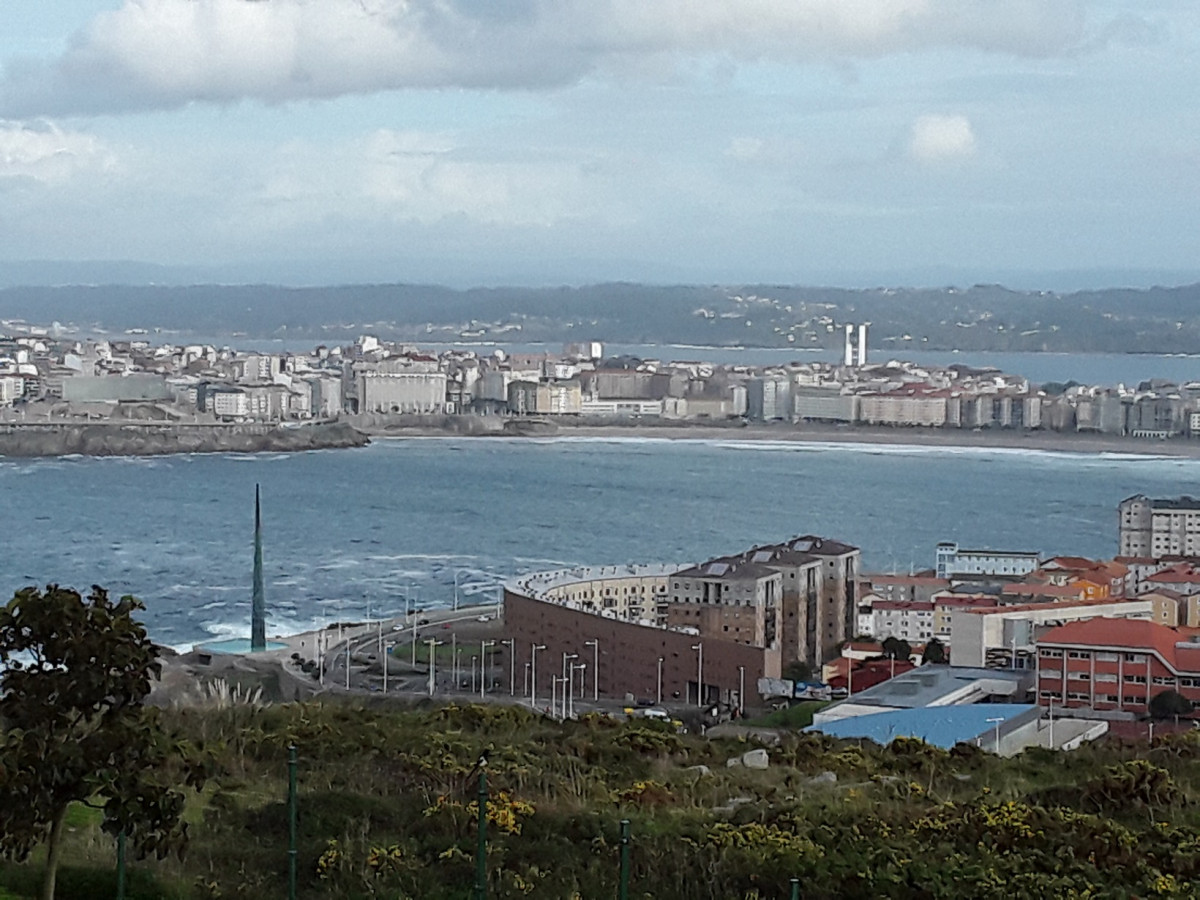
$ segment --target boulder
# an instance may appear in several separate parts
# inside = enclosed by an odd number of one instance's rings
[[[769,759],[767,750],[759,748],[747,752],[741,756],[741,762],[744,767],[755,769],[767,769],[769,766]]]
[[[836,773],[830,771],[826,771],[807,779],[807,783],[811,785],[829,785],[836,784],[838,780]]]

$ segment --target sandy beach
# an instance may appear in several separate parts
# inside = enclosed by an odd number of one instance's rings
[[[1092,454],[1117,454],[1200,458],[1200,440],[1137,438],[1074,432],[985,430],[975,431],[953,429],[773,424],[727,425],[679,422],[601,425],[590,422],[555,421],[547,428],[522,435],[503,431],[504,420],[473,417],[452,417],[443,422],[375,422],[368,426],[355,425],[373,437],[427,437],[431,436],[560,438],[565,437],[788,442],[830,444],[853,444],[947,448],[986,448]],[[463,427],[463,418],[476,418],[470,427]]]

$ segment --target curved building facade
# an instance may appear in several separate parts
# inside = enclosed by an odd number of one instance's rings
[[[752,697],[759,677],[779,678],[782,658],[777,640],[766,646],[752,642],[763,635],[747,631],[740,641],[703,629],[705,623],[684,624],[672,600],[672,578],[682,569],[674,565],[584,567],[532,574],[509,581],[504,588],[505,629],[515,655],[503,678],[513,677],[513,693],[532,699],[538,707],[549,707],[552,692],[559,693],[564,676],[579,697],[689,704],[706,706],[719,702],[737,706],[742,691]]]

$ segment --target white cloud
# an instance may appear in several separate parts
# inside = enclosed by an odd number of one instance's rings
[[[699,54],[799,62],[959,47],[1016,55],[1047,56],[1079,47],[1088,30],[1081,0],[860,0],[654,0],[294,0],[126,0],[120,8],[97,15],[57,60],[10,59],[0,80],[0,115],[19,117],[174,107],[194,101],[231,102],[246,98],[275,102],[417,87],[532,88],[569,85],[589,73],[653,58],[678,59]]]
[[[959,160],[973,156],[976,151],[977,141],[970,121],[963,115],[925,115],[918,118],[912,125],[908,149],[911,157],[921,162],[932,163]]]
[[[52,123],[44,122],[29,124],[0,120],[0,180],[18,178],[54,185],[65,183],[81,173],[111,172],[117,168],[117,158],[114,152],[93,135],[80,132],[64,131]]]

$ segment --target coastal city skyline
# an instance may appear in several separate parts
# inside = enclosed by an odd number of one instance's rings
[[[0,0],[0,588],[0,900],[284,898],[827,900],[1200,896],[1200,138],[1200,5],[1183,0]]]
[[[295,284],[416,279],[455,284],[784,280],[857,286],[992,281],[1039,289],[1197,281],[1194,166],[1200,126],[1177,110],[1196,82],[1198,12],[1185,0],[969,4],[934,2],[752,4],[734,15],[725,4],[511,4],[209,0],[9,0],[0,39],[0,240],[5,261],[98,261],[83,280],[266,281]],[[70,266],[41,272],[59,283]]]

